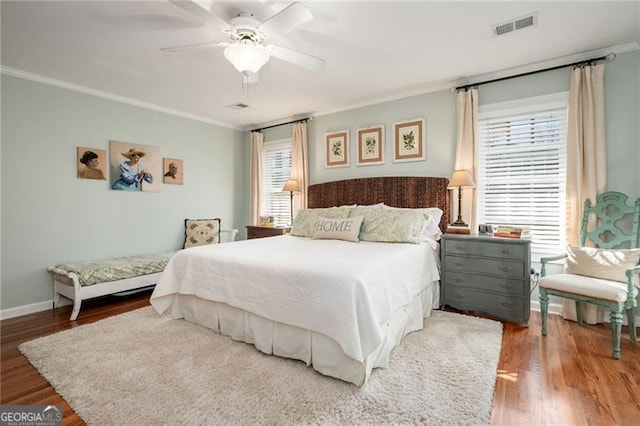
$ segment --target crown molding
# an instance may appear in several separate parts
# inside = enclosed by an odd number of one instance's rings
[[[217,121],[204,117],[161,106],[106,92],[59,80],[33,73],[5,66],[0,66],[0,72],[3,74],[28,80],[85,94],[134,106],[179,117],[237,130],[243,130],[242,128],[222,122]]]

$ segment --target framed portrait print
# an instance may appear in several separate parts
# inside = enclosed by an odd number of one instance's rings
[[[77,177],[83,179],[106,180],[106,167],[107,161],[106,150],[92,148],[78,147],[77,150]]]
[[[147,145],[141,145],[115,141],[110,141],[109,152],[110,181],[112,190],[140,192],[159,192],[162,179],[162,160],[159,147]]]
[[[358,156],[357,165],[370,165],[383,164],[384,140],[384,128],[383,124],[378,126],[372,127],[357,130],[358,144]]]
[[[179,159],[167,158],[163,158],[163,184],[171,184],[182,185],[184,181],[183,178],[183,161]]]
[[[420,161],[426,159],[426,146],[425,118],[418,118],[402,122],[394,123],[394,162]]]
[[[349,164],[348,154],[349,134],[349,130],[345,130],[325,134],[326,152],[326,162],[325,167],[347,167]]]

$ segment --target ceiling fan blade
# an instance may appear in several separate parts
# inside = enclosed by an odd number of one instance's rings
[[[188,0],[169,0],[170,3],[188,12],[192,15],[195,16],[209,24],[214,26],[224,31],[231,27],[227,22],[211,12],[211,1],[201,0],[192,1]]]
[[[283,60],[313,71],[319,72],[323,70],[325,64],[325,60],[300,52],[290,49],[278,46],[270,45],[271,49],[271,56],[276,57]]]
[[[170,47],[166,47],[159,49],[164,53],[179,53],[187,51],[212,48],[221,47],[225,47],[229,45],[229,43],[219,42],[205,42],[207,43],[194,44],[178,46]]]
[[[291,4],[276,14],[260,25],[259,29],[267,34],[280,33],[285,33],[292,30],[303,23],[311,20],[313,16],[309,8],[302,4],[297,2]]]

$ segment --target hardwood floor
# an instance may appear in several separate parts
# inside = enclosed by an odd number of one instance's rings
[[[510,323],[505,324],[491,417],[491,425],[640,425],[640,341],[634,344],[628,339],[627,329],[623,330],[621,361],[610,358],[611,339],[608,327],[604,325],[581,327],[558,316],[550,316],[548,336],[543,338],[540,333],[539,314],[533,311],[529,329]],[[64,425],[84,425],[83,421],[38,373],[18,350],[18,346],[25,341],[143,307],[148,305],[149,291],[124,298],[106,297],[84,302],[79,318],[75,323],[69,323],[70,307],[33,314],[0,322],[1,338],[0,404],[14,404],[63,405]]]

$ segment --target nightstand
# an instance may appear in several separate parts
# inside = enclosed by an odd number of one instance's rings
[[[441,304],[462,310],[481,312],[502,320],[521,323],[527,326],[530,314],[530,270],[530,239],[515,239],[478,235],[444,234],[441,239]]]
[[[275,227],[253,226],[246,226],[247,232],[247,239],[263,238],[268,237],[283,235],[289,233],[291,227]]]

